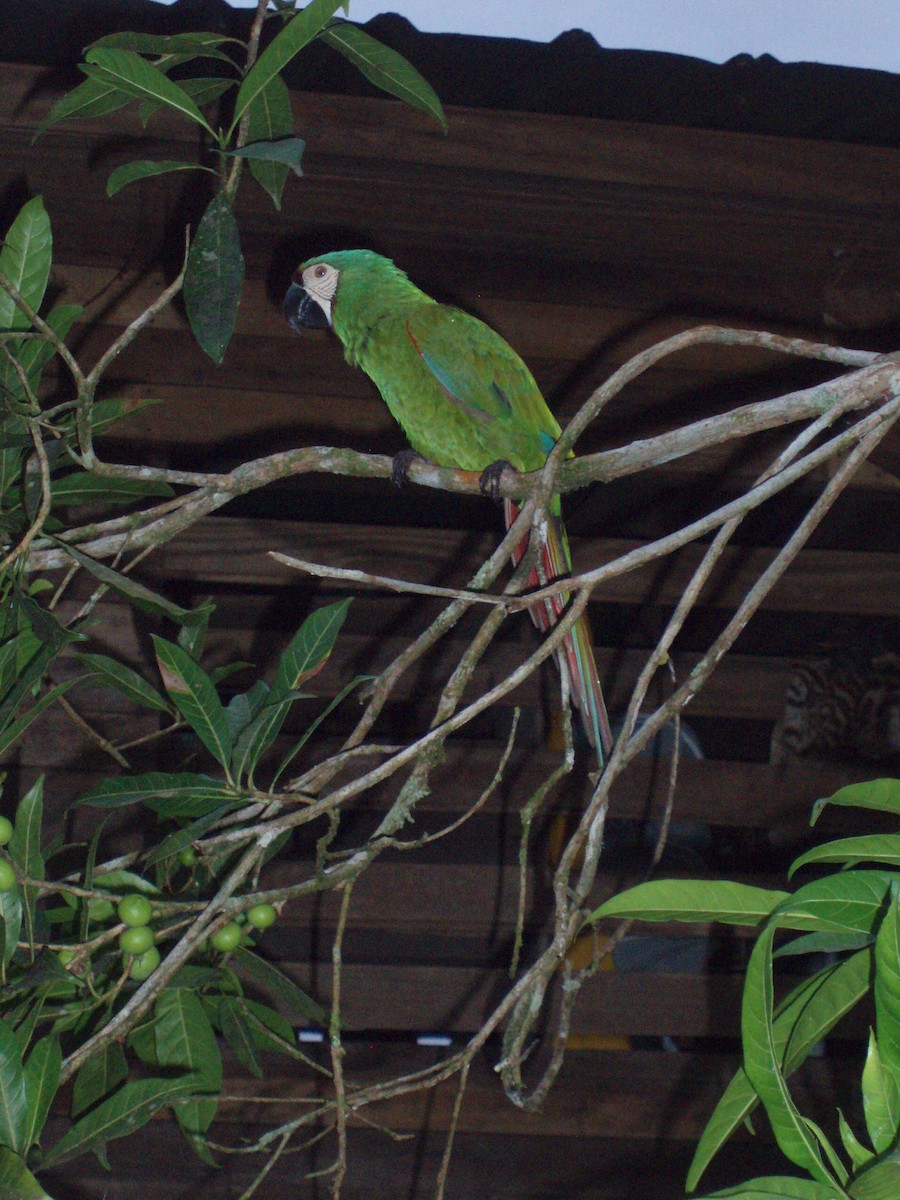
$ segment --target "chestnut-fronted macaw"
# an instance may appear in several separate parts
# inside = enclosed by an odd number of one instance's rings
[[[417,454],[439,466],[485,473],[507,463],[520,472],[540,470],[561,431],[527,366],[505,340],[481,320],[456,308],[439,303],[424,293],[390,260],[369,250],[343,250],[313,258],[299,266],[284,301],[285,316],[294,329],[331,327],[344,346],[346,359],[369,375]],[[587,735],[602,762],[613,742],[595,664],[589,623],[583,614],[556,655]],[[550,505],[538,567],[529,583],[536,586],[571,572],[571,557],[557,496]],[[533,620],[544,631],[554,624],[569,600],[562,592],[530,609]],[[514,502],[504,500],[507,529],[520,511]],[[514,553],[514,561],[521,559],[526,542]]]

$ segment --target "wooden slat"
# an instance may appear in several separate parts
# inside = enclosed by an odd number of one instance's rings
[[[362,570],[416,582],[461,588],[498,544],[494,537],[447,530],[402,530],[373,526],[214,517],[197,524],[156,551],[148,565],[149,573],[158,580],[192,578],[199,584],[235,584],[268,588],[305,579],[266,556],[271,549],[332,566]],[[900,614],[900,592],[896,587],[896,555],[808,549],[802,551],[768,598],[765,606],[780,610]],[[672,604],[678,601],[702,554],[703,548],[692,544],[670,557],[597,586],[594,599],[635,604]],[[734,547],[727,549],[700,602],[724,608],[734,607],[773,558],[775,552],[766,548]],[[575,569],[608,561],[641,545],[631,538],[572,538]]]

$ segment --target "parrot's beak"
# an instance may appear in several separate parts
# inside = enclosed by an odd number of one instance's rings
[[[305,329],[321,329],[330,327],[329,314],[325,312],[319,302],[310,295],[301,284],[292,283],[285,296],[283,304],[284,315],[290,326],[298,333]]]

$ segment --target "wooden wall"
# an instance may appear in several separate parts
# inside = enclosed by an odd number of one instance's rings
[[[612,369],[665,334],[713,319],[876,349],[897,349],[899,154],[887,149],[464,108],[450,110],[448,136],[393,101],[297,94],[297,121],[308,142],[304,177],[289,184],[281,214],[247,184],[237,205],[248,278],[235,338],[218,369],[193,344],[180,310],[169,310],[112,367],[109,394],[165,401],[134,417],[107,457],[212,470],[279,449],[313,443],[392,453],[403,444],[381,402],[328,336],[296,338],[281,319],[280,300],[294,265],[312,251],[363,244],[393,256],[426,290],[476,311],[503,332],[528,361],[562,422]],[[472,1081],[447,1196],[476,1195],[489,1170],[498,1196],[678,1197],[691,1144],[734,1065],[744,937],[663,928],[671,952],[631,971],[647,941],[586,987],[575,1016],[576,1046],[543,1113],[525,1116],[504,1101],[488,1053]],[[852,762],[769,767],[768,742],[794,658],[834,645],[895,646],[900,599],[897,583],[897,437],[865,469],[688,713],[706,759],[683,764],[675,807],[681,830],[665,869],[781,883],[784,857],[775,844],[797,840],[812,799],[874,770]],[[515,912],[518,811],[536,770],[554,762],[545,740],[555,681],[549,676],[515,694],[530,715],[507,782],[461,834],[415,856],[381,860],[357,885],[346,949],[346,1016],[362,1033],[351,1045],[347,1069],[363,1079],[431,1061],[411,1040],[420,1031],[471,1032],[504,983]],[[498,516],[487,502],[320,475],[287,481],[241,500],[164,547],[144,564],[144,577],[185,603],[208,594],[217,602],[211,657],[243,657],[266,669],[310,606],[338,594],[279,568],[266,549],[440,584],[462,583],[495,542]],[[53,222],[57,295],[89,304],[79,352],[89,362],[158,290],[180,254],[180,227],[201,212],[202,196],[177,175],[104,196],[107,173],[127,157],[192,158],[196,148],[179,125],[154,117],[149,150],[127,144],[139,130],[134,113],[68,124],[31,139],[57,93],[36,67],[0,68],[0,157],[6,218],[28,194],[42,193]],[[576,562],[598,562],[707,510],[745,485],[778,443],[768,435],[574,496],[568,504]],[[629,386],[585,438],[584,451],[611,446],[830,375],[830,369],[753,350],[703,348],[670,360]],[[592,613],[610,709],[617,713],[698,552],[690,547],[674,561],[599,588]],[[376,1113],[379,1123],[418,1137],[399,1146],[371,1129],[354,1130],[347,1195],[430,1195],[453,1100],[450,1089]],[[60,1196],[133,1196],[231,1195],[247,1164],[232,1162],[218,1175],[173,1148],[172,1131],[156,1123],[147,1138],[168,1165],[148,1181],[145,1149],[112,1147],[113,1178],[79,1161],[55,1185]],[[684,674],[796,520],[809,493],[801,486],[750,521],[676,649],[676,668]],[[311,688],[324,696],[358,672],[378,669],[425,623],[432,605],[369,592],[356,598],[333,658]],[[10,764],[22,785],[49,769],[48,792],[60,806],[107,766],[62,713],[47,713]],[[614,826],[597,899],[641,871],[643,823],[660,812],[663,769],[639,762],[615,789]],[[423,828],[462,810],[495,769],[507,717],[458,742],[419,816]],[[291,908],[266,943],[325,999],[335,910],[331,898]],[[310,1080],[277,1064],[265,1086],[234,1070],[222,1141],[288,1110],[253,1102],[254,1095],[308,1096]],[[811,1064],[802,1084],[820,1120],[853,1070],[859,1025],[837,1039],[834,1056]],[[399,736],[428,718],[430,664],[404,682],[383,720],[384,737]],[[551,815],[533,839],[527,937],[541,938],[551,854]],[[97,639],[139,663],[146,651],[129,611],[104,601]],[[138,718],[108,693],[81,687],[74,702],[103,731]],[[773,1164],[766,1132],[733,1153],[718,1182]],[[486,685],[534,640],[525,618],[479,674]],[[275,1197],[328,1157],[321,1149],[276,1171],[258,1194]],[[274,877],[308,868],[313,847],[299,841]],[[387,788],[359,810],[359,828],[390,800]],[[562,789],[560,813],[579,805],[584,780]],[[353,701],[327,728],[332,746],[353,717]]]

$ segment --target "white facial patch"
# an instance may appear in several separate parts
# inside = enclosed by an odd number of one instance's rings
[[[311,265],[304,270],[301,277],[303,287],[308,294],[320,307],[326,316],[328,323],[332,325],[332,304],[336,292],[340,271],[335,267],[327,263],[322,262]]]

